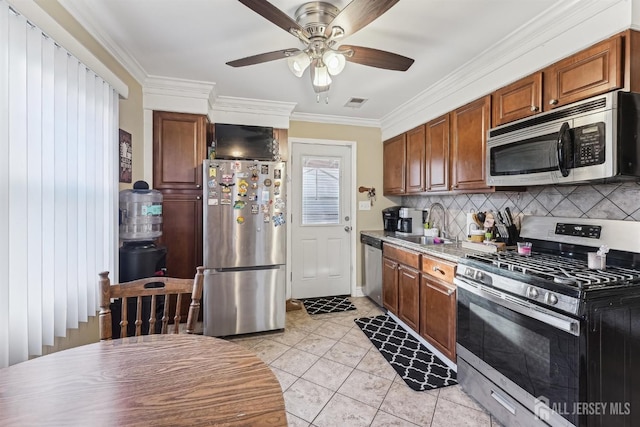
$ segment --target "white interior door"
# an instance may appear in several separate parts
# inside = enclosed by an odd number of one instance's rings
[[[291,291],[293,298],[307,298],[325,296],[351,294],[351,267],[352,263],[351,248],[352,213],[351,209],[352,149],[348,144],[313,144],[294,141],[292,145],[291,166],[292,181],[291,186],[292,207],[291,230],[291,274],[292,278]]]

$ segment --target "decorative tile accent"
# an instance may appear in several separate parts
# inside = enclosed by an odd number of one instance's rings
[[[553,186],[538,186],[530,187],[524,192],[504,192],[472,194],[421,196],[403,196],[402,201],[403,206],[427,209],[437,201],[447,208],[448,231],[453,236],[457,235],[461,239],[466,238],[465,221],[465,212],[503,209],[508,206],[516,217],[527,215],[566,217],[580,217],[640,221],[640,181],[610,184]]]

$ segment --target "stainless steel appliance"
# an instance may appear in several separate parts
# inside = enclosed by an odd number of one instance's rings
[[[423,211],[418,209],[410,208],[406,208],[404,207],[400,209],[400,216],[398,220],[398,224],[396,232],[401,235],[423,235]]]
[[[579,102],[528,118],[491,129],[488,134],[487,165],[487,184],[491,186],[519,186],[596,181],[610,178],[635,177],[640,176],[640,150],[638,150],[640,130],[640,94],[617,91]]]
[[[204,251],[205,279],[203,293],[203,308],[204,334],[210,336],[225,336],[280,329],[284,328],[285,316],[286,210],[285,163],[232,160],[206,160],[203,165],[205,195],[204,212]]]
[[[362,244],[363,252],[363,261],[362,282],[364,294],[380,306],[382,307],[382,240],[378,238],[369,235],[361,234],[360,240]]]
[[[532,244],[533,251],[529,257],[514,251],[470,255],[460,260],[455,277],[457,288],[457,354],[458,378],[464,390],[481,403],[505,425],[532,426],[640,426],[640,370],[636,361],[640,353],[640,222],[580,218],[524,217],[520,236]],[[611,248],[606,258],[606,270],[590,270],[586,261],[588,252],[594,252],[604,244]]]

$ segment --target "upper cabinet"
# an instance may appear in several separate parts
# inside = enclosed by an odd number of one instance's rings
[[[492,126],[495,127],[509,122],[527,117],[542,111],[542,72],[538,72],[534,74],[521,79],[492,93]]]
[[[620,35],[604,41],[554,64],[543,70],[543,99],[545,111],[590,97],[623,87],[623,56],[622,51],[623,39]]]
[[[446,114],[431,121],[426,124],[426,187],[428,191],[449,191],[449,159],[450,137],[450,114]]]
[[[406,169],[406,134],[402,134],[384,142],[383,151],[384,162],[383,169],[383,191],[385,195],[400,195],[404,194],[406,189],[405,185]]]
[[[183,190],[200,190],[202,186],[202,163],[206,155],[207,117],[203,115],[156,111],[153,114],[153,181],[154,188],[160,190],[166,189]]]
[[[481,190],[491,190],[486,184],[486,172],[485,168],[486,158],[486,144],[487,132],[490,126],[491,104],[491,96],[488,95],[455,110],[451,114],[451,189],[458,191]]]
[[[406,180],[405,193],[419,193],[425,191],[425,125],[422,125],[406,133]]]

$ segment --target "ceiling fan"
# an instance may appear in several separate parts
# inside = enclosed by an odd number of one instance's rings
[[[318,94],[328,91],[332,81],[330,76],[336,76],[344,69],[346,61],[383,69],[406,71],[414,63],[413,59],[393,53],[372,48],[349,45],[337,45],[342,39],[358,31],[379,17],[400,0],[353,0],[341,10],[329,3],[321,1],[308,2],[298,8],[293,19],[266,0],[238,0],[266,19],[295,36],[306,46],[302,49],[292,48],[259,54],[228,62],[231,67],[241,67],[286,58],[290,69],[295,76],[300,77],[309,66],[314,91]]]

